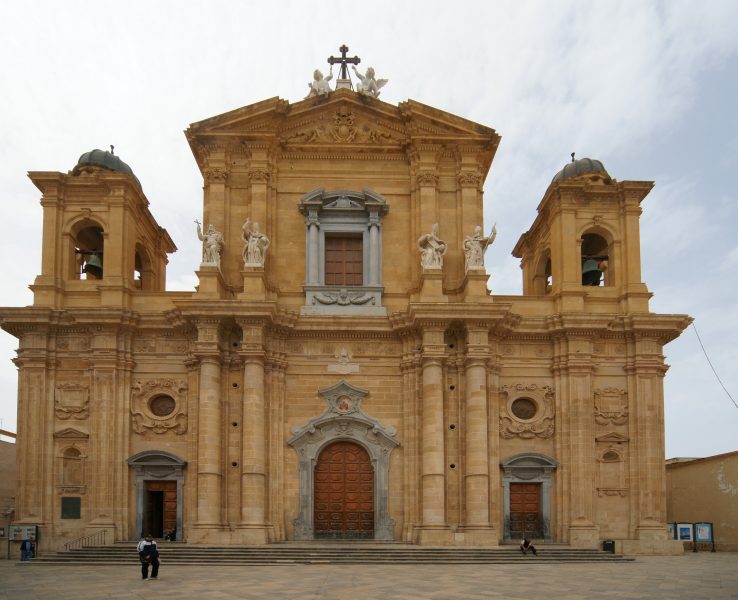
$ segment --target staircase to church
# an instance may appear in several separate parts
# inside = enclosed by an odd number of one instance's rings
[[[203,564],[236,565],[342,564],[392,564],[396,565],[439,564],[511,564],[523,562],[562,563],[620,562],[634,559],[598,550],[573,548],[565,545],[537,545],[539,556],[523,555],[517,546],[501,546],[497,548],[424,547],[403,543],[353,542],[276,543],[265,546],[210,546],[162,542],[158,544],[162,563],[168,565],[199,565]],[[137,564],[136,541],[131,541],[102,546],[92,546],[39,556],[31,564],[123,565]]]

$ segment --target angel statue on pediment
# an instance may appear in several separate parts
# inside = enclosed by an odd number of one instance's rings
[[[368,68],[365,75],[360,74],[354,65],[351,65],[360,82],[357,87],[357,92],[360,94],[378,98],[380,94],[380,90],[388,81],[388,79],[375,79],[375,70],[371,67]]]
[[[309,94],[304,98],[307,99],[313,97],[326,95],[331,92],[329,81],[333,78],[332,67],[327,77],[323,76],[322,72],[318,68],[314,72],[314,80],[308,83],[310,90]]]

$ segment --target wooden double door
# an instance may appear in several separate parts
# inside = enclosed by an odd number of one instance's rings
[[[510,511],[509,516],[511,540],[526,538],[530,539],[543,537],[541,511],[541,483],[510,483]]]
[[[175,531],[177,519],[177,481],[146,481],[144,491],[143,524],[143,534],[150,533],[155,537],[162,538],[167,531]]]
[[[365,538],[372,539],[374,535],[374,471],[367,451],[361,446],[355,443],[344,441],[329,444],[319,455],[314,474],[314,536],[319,539],[331,538],[338,539]]]

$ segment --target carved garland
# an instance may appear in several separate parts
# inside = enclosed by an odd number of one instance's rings
[[[75,419],[79,420],[86,419],[89,415],[89,390],[88,386],[77,383],[63,383],[57,385],[55,399],[55,414],[60,419]]]
[[[187,414],[186,410],[187,390],[187,384],[182,380],[176,380],[163,378],[144,382],[138,381],[132,386],[131,413],[132,417],[132,428],[137,433],[143,435],[151,431],[157,434],[161,434],[172,431],[178,435],[184,434],[187,430]],[[150,407],[150,402],[162,394],[174,400],[173,410],[168,414],[161,416],[155,414]]]
[[[604,425],[609,424],[622,425],[626,423],[628,419],[629,413],[627,397],[627,392],[623,389],[613,388],[594,389],[594,401],[595,419],[598,424]]]
[[[501,436],[507,439],[514,437],[529,439],[536,437],[543,438],[551,438],[554,433],[554,416],[555,412],[554,401],[554,389],[550,386],[516,384],[500,386],[500,393],[503,404],[501,408],[500,425]],[[513,402],[523,399],[531,401],[536,405],[535,414],[529,419],[521,419],[513,413]]]

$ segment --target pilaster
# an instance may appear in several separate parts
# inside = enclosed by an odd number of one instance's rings
[[[265,544],[269,541],[266,520],[266,445],[264,324],[257,320],[237,320],[243,331],[242,349],[240,354],[244,364],[243,391],[243,412],[242,419],[243,427],[241,467],[241,521],[239,526],[242,543],[257,544]]]
[[[497,534],[490,520],[488,432],[487,385],[487,363],[489,356],[488,326],[483,323],[470,323],[467,327],[467,351],[465,363],[465,429],[464,433],[465,451],[464,474],[465,510],[463,531],[465,535],[465,542],[470,545],[497,545]]]
[[[423,332],[422,384],[422,517],[421,526],[417,532],[417,543],[424,545],[451,545],[453,536],[446,522],[445,507],[446,500],[443,403],[444,328],[428,327]]]
[[[199,361],[199,404],[197,430],[197,522],[192,526],[191,539],[201,542],[215,542],[223,523],[222,489],[223,485],[221,374],[221,358],[218,346],[220,322],[216,319],[201,319],[196,322],[198,335],[194,353]]]

